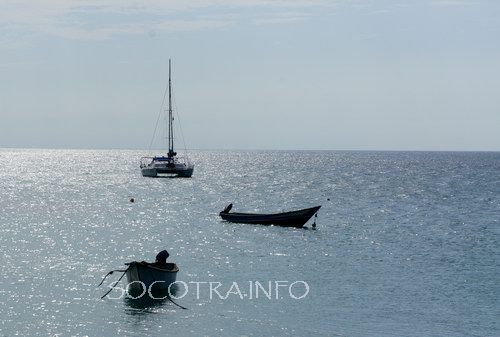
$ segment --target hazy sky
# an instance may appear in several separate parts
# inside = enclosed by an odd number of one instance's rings
[[[315,1],[271,0],[181,0],[163,1],[141,0],[48,0],[28,1],[0,0],[0,147],[87,148],[148,148],[167,82],[168,58],[172,57],[175,100],[188,149],[294,149],[429,150],[500,150],[500,0],[319,0]]]

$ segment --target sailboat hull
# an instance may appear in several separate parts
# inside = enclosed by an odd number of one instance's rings
[[[194,165],[188,161],[182,162],[177,159],[172,159],[166,160],[165,157],[157,157],[153,158],[149,157],[144,157],[141,163],[141,172],[144,177],[155,177],[170,176],[185,177],[187,178],[192,176],[194,169]],[[152,160],[147,163],[143,162],[148,159]]]
[[[141,169],[141,172],[144,177],[154,177],[171,176],[184,177],[188,178],[192,176],[194,169],[192,166],[191,168],[173,169],[169,169],[149,168],[145,168]]]
[[[152,168],[142,168],[141,170],[142,176],[147,177],[157,177],[157,173],[156,169]]]

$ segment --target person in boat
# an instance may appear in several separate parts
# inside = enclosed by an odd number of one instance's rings
[[[165,268],[169,265],[167,265],[167,260],[169,256],[169,254],[167,250],[162,250],[164,251],[159,252],[156,256],[155,262],[152,264],[160,268]]]

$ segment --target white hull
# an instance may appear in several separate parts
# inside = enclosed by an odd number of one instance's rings
[[[141,169],[142,176],[147,177],[157,177],[158,174],[156,169],[154,168],[148,168],[146,167]]]
[[[178,158],[166,160],[164,158],[166,157],[153,158],[149,157],[145,157],[141,159],[141,172],[144,177],[172,176],[185,177],[191,177],[193,173],[194,169],[194,165],[187,161],[181,161]],[[152,160],[149,162],[144,162],[148,160]]]

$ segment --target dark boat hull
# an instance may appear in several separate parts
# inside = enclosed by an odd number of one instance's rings
[[[174,263],[167,263],[169,269],[161,268],[152,263],[149,263],[133,261],[134,262],[126,263],[128,266],[126,273],[129,290],[136,292],[142,292],[145,288],[146,290],[151,287],[155,290],[163,290],[168,289],[168,287],[176,281],[176,276],[179,270],[178,266]]]
[[[273,214],[261,214],[239,213],[228,213],[220,212],[219,216],[224,220],[235,223],[257,224],[268,225],[274,225],[286,227],[295,227],[300,228],[319,210],[321,206],[318,206],[289,212]]]

